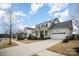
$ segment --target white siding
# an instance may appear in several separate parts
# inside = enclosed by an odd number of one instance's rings
[[[52,29],[51,33],[49,34],[51,34],[51,38],[55,38],[59,39],[67,38],[65,37],[71,35],[72,31],[67,28],[59,28],[57,29]],[[58,34],[54,34],[54,33],[58,33]],[[59,34],[60,32],[62,34]],[[63,34],[64,33],[66,34]],[[58,37],[59,38],[57,38],[57,37]]]
[[[77,34],[78,32],[78,28],[73,22],[73,34]]]

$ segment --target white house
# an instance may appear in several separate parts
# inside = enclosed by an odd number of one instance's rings
[[[51,32],[51,29],[48,28],[52,25],[51,24],[55,23],[59,23],[59,22],[58,18],[55,18],[55,19],[44,22],[36,25],[34,29],[33,30],[33,35],[39,38],[41,37],[42,38],[46,38],[50,37],[51,33],[50,35]]]
[[[77,32],[78,29],[78,25],[77,21],[75,22],[72,20],[61,22],[59,22],[58,18],[57,18],[50,20],[36,25],[35,29],[33,29],[33,35],[39,38],[46,38],[50,37],[52,39],[63,39],[67,37],[65,36],[69,36],[76,32]],[[75,27],[77,28],[74,28]]]
[[[28,37],[31,33],[32,35],[33,28],[26,27],[23,29],[24,37]]]

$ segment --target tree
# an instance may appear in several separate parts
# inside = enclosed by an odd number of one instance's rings
[[[5,34],[7,34],[8,35],[9,33],[9,45],[11,45],[11,40],[13,32],[12,26],[13,28],[13,24],[12,21],[13,23],[12,16],[12,10],[10,9],[8,9],[7,15],[4,15],[3,18],[3,29],[5,30]]]
[[[6,11],[7,15],[4,15],[3,18],[3,27],[5,31],[6,34],[9,34],[9,45],[11,45],[11,41],[13,33],[15,32],[15,28],[13,28],[17,25],[14,23],[14,18],[13,20],[14,15],[12,14],[12,10],[10,9],[9,8],[7,13]]]
[[[22,23],[22,22],[24,18],[25,16],[26,18],[26,14],[22,11],[24,10],[19,10],[18,8],[17,11],[15,6],[12,5],[14,4],[11,4],[11,6],[7,8],[3,9],[4,8],[0,9],[1,10],[0,15],[3,15],[1,16],[0,16],[0,20],[2,21],[0,21],[4,31],[6,34],[9,34],[9,44],[11,44],[11,39],[14,33],[17,34],[15,33],[19,31],[16,29],[20,29],[20,30],[24,28],[24,23]],[[17,6],[17,5],[16,4],[16,6]],[[4,5],[4,7],[5,7],[5,6]]]

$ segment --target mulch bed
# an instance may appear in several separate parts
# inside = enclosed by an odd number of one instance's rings
[[[75,52],[76,51],[72,48],[79,47],[79,40],[71,40],[73,41],[69,41],[68,43],[62,43],[62,42],[55,45],[49,48],[48,49],[48,50],[59,53],[70,56],[79,56],[79,54]]]

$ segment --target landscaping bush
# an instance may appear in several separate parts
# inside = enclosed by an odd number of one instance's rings
[[[40,38],[43,40],[50,39],[50,37],[45,37],[47,38]]]
[[[66,36],[66,39],[63,40],[63,43],[65,43],[69,42],[69,36]]]
[[[23,37],[18,35],[17,41],[18,40],[24,40],[26,38]]]
[[[74,35],[70,35],[72,36],[69,36],[69,40],[74,40]]]
[[[79,47],[72,48],[75,50],[75,52],[79,54]]]
[[[64,39],[63,42],[64,43],[66,43],[70,41],[68,39]]]
[[[28,39],[33,40],[37,40],[38,38],[34,36],[30,35],[29,35]]]

